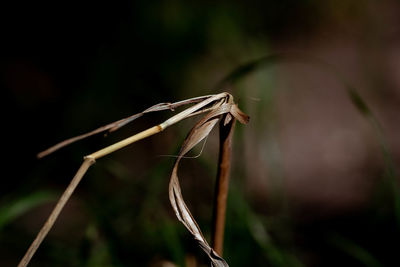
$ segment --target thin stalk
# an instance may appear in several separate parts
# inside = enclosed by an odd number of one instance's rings
[[[43,226],[33,242],[20,262],[18,267],[23,267],[27,266],[31,259],[46,236],[54,224],[64,206],[71,196],[75,189],[90,166],[95,163],[96,160],[124,147],[135,142],[155,134],[163,130],[163,126],[157,125],[134,135],[114,144],[104,148],[89,155],[84,157],[84,160],[81,166],[56,205],[45,224]]]
[[[158,125],[157,125],[138,133],[134,135],[102,149],[87,156],[84,158],[91,158],[95,160],[96,160],[107,155],[127,146],[135,142],[160,132],[164,129]]]
[[[230,116],[225,114],[220,123],[220,144],[218,164],[218,168],[216,184],[214,204],[213,219],[213,232],[212,245],[214,250],[221,256],[223,252],[224,234],[225,227],[226,207],[228,193],[230,172],[231,165],[232,149],[232,142],[233,132],[236,121],[233,117],[228,124],[224,125],[226,116]]]
[[[20,262],[18,267],[23,267],[27,266],[31,259],[42,242],[54,224],[64,206],[71,196],[75,189],[90,166],[95,163],[95,160],[89,158],[84,160],[81,166],[74,177],[71,181],[67,188],[62,195],[50,215],[46,222],[43,226],[33,242]]]

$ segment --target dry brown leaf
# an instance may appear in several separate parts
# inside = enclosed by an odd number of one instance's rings
[[[182,146],[171,175],[169,187],[169,196],[171,204],[177,217],[189,231],[208,256],[211,261],[212,266],[221,267],[228,266],[225,260],[213,250],[204,237],[199,227],[184,201],[179,183],[178,174],[177,174],[180,161],[184,156],[189,151],[206,137],[208,136],[211,131],[220,119],[222,114],[227,114],[224,124],[226,125],[233,117],[243,123],[248,123],[249,117],[241,111],[239,109],[233,102],[232,98],[229,94],[226,101],[206,115],[194,126],[185,140]]]

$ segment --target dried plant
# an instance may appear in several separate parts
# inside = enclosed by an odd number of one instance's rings
[[[20,262],[18,266],[27,266],[36,251],[52,227],[61,211],[88,169],[96,160],[137,141],[153,135],[182,120],[200,114],[207,113],[191,130],[184,141],[174,165],[170,179],[169,188],[169,196],[171,204],[179,221],[186,227],[208,256],[213,266],[229,266],[222,257],[223,235],[225,220],[225,212],[228,180],[230,165],[232,134],[236,119],[245,125],[250,118],[240,110],[233,100],[232,94],[224,93],[203,96],[172,103],[161,103],[153,106],[139,113],[104,126],[90,132],[64,141],[38,154],[39,159],[67,145],[95,134],[107,131],[114,131],[147,113],[165,110],[173,110],[181,105],[195,104],[173,116],[166,121],[105,148],[84,157],[84,161],[57,203],[54,209]],[[208,136],[211,131],[220,120],[221,122],[220,134],[221,144],[217,184],[216,203],[214,214],[214,226],[213,249],[207,242],[194,218],[184,202],[178,178],[178,169],[180,161],[191,149]]]

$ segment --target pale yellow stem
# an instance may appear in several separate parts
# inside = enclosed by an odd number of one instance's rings
[[[160,132],[164,129],[160,126],[158,125],[150,128],[123,140],[114,144],[104,148],[91,154],[86,156],[85,158],[88,158],[96,160],[111,153],[124,147],[137,141],[145,138]]]

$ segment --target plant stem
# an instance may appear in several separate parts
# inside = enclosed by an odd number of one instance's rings
[[[72,194],[84,175],[87,171],[90,166],[96,162],[93,159],[89,158],[85,159],[81,166],[74,177],[71,181],[67,188],[62,195],[50,215],[46,222],[43,226],[33,242],[20,262],[18,267],[23,267],[27,266],[31,259],[42,242],[54,224],[64,206],[69,199]]]
[[[220,146],[218,164],[218,168],[216,184],[214,204],[213,219],[213,234],[212,245],[214,249],[221,257],[223,252],[224,234],[225,225],[226,207],[227,198],[228,194],[230,170],[231,163],[232,147],[232,142],[233,132],[236,121],[233,117],[227,125],[224,125],[224,122],[227,115],[224,115],[220,123]]]
[[[118,142],[93,153],[85,157],[86,158],[91,158],[96,160],[107,155],[127,146],[135,142],[148,137],[152,135],[156,134],[162,131],[164,129],[160,126],[158,125],[150,128]]]

